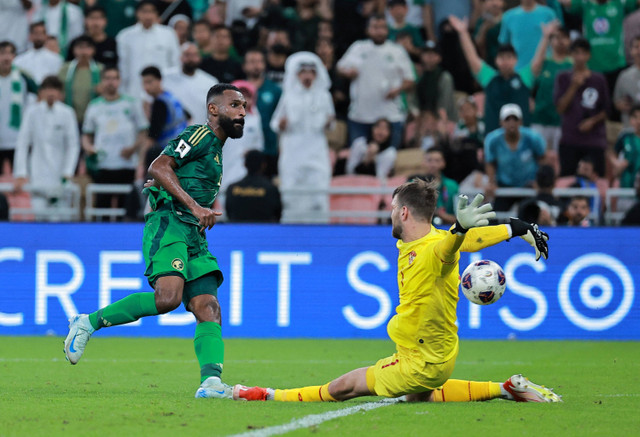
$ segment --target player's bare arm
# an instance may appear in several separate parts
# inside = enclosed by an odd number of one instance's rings
[[[216,224],[216,216],[221,215],[221,212],[216,212],[211,209],[200,206],[182,187],[174,170],[178,166],[173,158],[167,155],[161,155],[153,161],[149,168],[149,173],[154,179],[156,184],[162,187],[177,200],[187,207],[198,220],[203,229],[210,229]]]

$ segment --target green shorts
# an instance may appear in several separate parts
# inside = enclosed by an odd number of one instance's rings
[[[143,251],[146,267],[145,273],[151,286],[154,287],[158,277],[174,275],[183,277],[185,281],[182,300],[187,310],[189,301],[197,295],[206,294],[217,296],[217,288],[223,283],[223,276],[216,259],[209,251],[206,236],[199,232],[198,226],[181,221],[174,213],[167,209],[148,213],[145,218],[146,223],[143,234]]]

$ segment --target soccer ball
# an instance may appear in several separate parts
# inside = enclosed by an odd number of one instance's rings
[[[504,272],[500,266],[496,262],[489,260],[482,260],[471,264],[464,270],[461,279],[462,290],[467,299],[476,304],[481,305],[488,305],[494,303],[500,299],[504,293],[506,286],[506,280]]]

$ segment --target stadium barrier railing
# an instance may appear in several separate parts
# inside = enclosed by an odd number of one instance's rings
[[[626,213],[626,207],[624,210],[620,208],[621,201],[625,201],[627,208],[636,199],[636,190],[633,188],[610,188],[606,191],[605,200],[605,204],[606,208],[605,213],[605,223],[612,226],[619,225],[621,221]]]
[[[28,195],[22,198],[20,193],[16,193],[14,183],[8,182],[0,183],[0,192],[7,194],[10,206],[9,211],[9,220],[14,221],[51,221],[55,222],[72,221],[76,221],[80,220],[81,188],[75,183],[69,181],[57,188],[48,190],[41,187],[35,187],[31,184],[27,184],[22,187],[22,191]],[[31,201],[31,195],[36,195],[47,197],[52,204],[45,207],[32,206]]]
[[[107,217],[114,219],[118,217],[124,217],[126,214],[126,208],[100,207],[101,208],[95,206],[97,194],[116,195],[128,194],[134,189],[134,185],[130,184],[101,184],[91,183],[86,186],[85,192],[86,200],[86,206],[84,212],[86,221],[91,221],[96,218]]]

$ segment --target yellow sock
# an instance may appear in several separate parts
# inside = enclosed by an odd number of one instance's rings
[[[438,389],[433,392],[433,402],[459,402],[482,401],[493,399],[501,397],[501,383],[468,381],[451,379],[445,383],[441,389]]]
[[[331,401],[337,401],[329,393],[328,389],[329,383],[321,386],[313,386],[291,389],[275,389],[274,400],[288,402],[293,401],[308,402]]]

